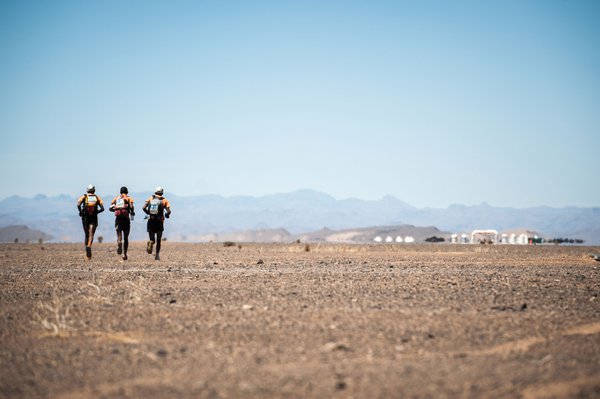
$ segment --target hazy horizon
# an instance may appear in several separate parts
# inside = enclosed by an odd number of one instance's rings
[[[224,195],[216,193],[210,193],[186,195],[182,195],[178,193],[165,192],[164,196],[168,198],[171,196],[181,198],[209,196],[214,196],[221,197],[226,200],[229,199],[246,197],[256,199],[272,196],[293,194],[301,192],[309,192],[330,197],[337,201],[353,200],[366,201],[379,201],[389,197],[393,198],[417,209],[431,208],[434,209],[444,209],[453,206],[464,206],[469,207],[485,205],[498,208],[508,208],[521,209],[545,207],[556,208],[569,208],[573,207],[580,208],[599,208],[596,206],[579,206],[575,205],[553,206],[541,204],[524,207],[514,206],[504,206],[484,201],[477,203],[453,203],[441,206],[419,206],[414,204],[409,200],[403,198],[399,198],[391,194],[386,194],[378,198],[344,197],[340,198],[323,191],[320,191],[308,188],[300,188],[300,189],[284,192],[279,192],[269,193],[262,195],[250,195],[244,194]],[[50,198],[54,198],[62,196],[67,196],[72,198],[76,198],[84,193],[83,189],[80,193],[59,193],[55,194],[37,193],[29,196],[15,194],[4,197],[0,197],[0,202],[15,196],[17,197],[32,199],[40,195]],[[111,191],[96,191],[99,196],[103,197],[104,201],[111,200],[113,196],[118,195],[119,187]],[[129,190],[130,195],[141,194],[152,194],[152,189],[145,190]],[[145,198],[133,198],[138,202],[145,200]]]
[[[419,208],[487,203],[502,207],[564,206],[599,207],[600,135],[600,3],[595,1],[426,1],[286,2],[262,1],[197,2],[181,0],[172,2],[120,1],[86,2],[61,0],[53,2],[7,1],[0,3],[0,156],[0,197],[67,194],[76,196],[91,182],[102,192],[112,192],[125,183],[133,191],[149,191],[158,185],[181,196],[213,194],[261,196],[308,187],[338,199],[353,198],[376,200],[388,194]]]

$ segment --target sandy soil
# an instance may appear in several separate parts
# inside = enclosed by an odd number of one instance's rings
[[[223,246],[218,244],[178,244],[166,242],[159,263],[144,252],[144,243],[133,244],[128,262],[119,262],[115,244],[95,244],[93,261],[84,260],[83,245],[0,245],[0,398],[262,398],[266,397],[313,398],[431,398],[446,397],[599,398],[600,388],[600,264],[586,256],[600,248],[540,246],[380,245],[312,245],[307,253],[304,244]]]

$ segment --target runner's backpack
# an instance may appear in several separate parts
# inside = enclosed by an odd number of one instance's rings
[[[150,199],[149,207],[148,207],[150,215],[155,216],[160,215],[162,212],[162,199],[157,197],[153,196],[151,200]]]
[[[121,216],[128,215],[129,211],[129,201],[125,198],[123,196],[119,196],[116,200],[114,206],[115,212],[115,216]]]
[[[98,203],[98,197],[94,194],[85,194],[84,205],[86,212],[91,215],[96,211],[96,207]]]

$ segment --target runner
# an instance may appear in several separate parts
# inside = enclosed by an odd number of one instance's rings
[[[89,261],[92,257],[91,247],[93,242],[95,232],[98,225],[98,214],[104,211],[103,202],[99,196],[95,194],[95,185],[88,185],[85,194],[78,199],[77,206],[82,222],[85,235],[86,256]]]
[[[156,244],[156,249],[155,260],[161,260],[159,255],[161,246],[162,234],[164,230],[164,219],[170,217],[171,211],[169,201],[163,197],[163,188],[159,186],[155,190],[155,194],[148,198],[145,202],[143,210],[148,216],[147,229],[149,236],[149,240],[147,244],[147,253],[152,254],[154,244]]]
[[[111,202],[109,210],[115,213],[115,227],[117,235],[117,253],[122,255],[122,260],[127,260],[128,238],[130,231],[130,220],[133,220],[135,215],[134,208],[134,201],[132,197],[128,196],[128,189],[124,185],[120,190],[120,195],[114,198]]]

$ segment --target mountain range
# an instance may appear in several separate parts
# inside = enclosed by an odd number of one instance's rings
[[[402,226],[434,228],[441,233],[468,233],[474,229],[495,229],[499,231],[522,229],[536,231],[547,238],[560,237],[579,238],[591,245],[600,245],[600,208],[571,207],[555,208],[545,206],[526,208],[496,207],[484,203],[476,206],[452,205],[446,208],[417,208],[392,196],[386,196],[378,200],[345,199],[338,200],[324,193],[307,189],[258,197],[246,196],[225,197],[217,195],[188,196],[166,195],[171,204],[173,215],[167,222],[165,236],[175,241],[207,241],[235,235],[258,241],[277,241],[268,238],[277,236],[284,240],[296,237],[305,237],[324,228],[335,231],[380,226]],[[0,201],[0,227],[24,225],[53,236],[53,240],[70,242],[83,240],[83,234],[76,207],[76,198],[68,195],[50,196],[40,194],[31,198],[12,196]],[[132,228],[131,239],[142,240],[146,238],[144,216],[140,206],[152,193],[132,193],[138,209]],[[97,234],[113,240],[113,216],[108,210],[99,216],[100,222]],[[116,194],[99,194],[107,205]]]

